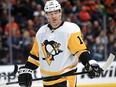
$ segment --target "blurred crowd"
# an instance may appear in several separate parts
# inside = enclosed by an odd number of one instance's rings
[[[47,21],[45,17],[44,16],[44,12],[43,10],[46,0],[0,0],[0,65],[9,64],[10,62],[10,51],[9,47],[12,46],[13,56],[12,54],[13,60],[13,64],[16,63],[20,64],[25,63],[29,54],[29,50],[30,51],[33,44],[34,39],[35,35],[38,30],[42,25],[47,23]],[[116,49],[116,0],[58,0],[61,4],[63,11],[63,20],[65,20],[73,22],[80,26],[84,40],[94,59],[99,60],[97,61],[102,61],[106,60],[105,55],[109,55],[109,54],[112,49]],[[9,15],[10,11],[8,10],[11,10],[11,18]],[[10,38],[10,33],[12,36],[12,38]],[[10,1],[11,5],[8,5]],[[12,39],[12,45],[10,44]]]

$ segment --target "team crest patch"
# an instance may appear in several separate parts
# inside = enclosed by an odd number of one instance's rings
[[[45,58],[42,59],[46,60],[49,65],[50,65],[53,60],[54,62],[54,56],[58,55],[59,53],[64,52],[60,49],[58,48],[62,45],[61,44],[54,41],[50,41],[46,40],[42,43],[42,48]]]

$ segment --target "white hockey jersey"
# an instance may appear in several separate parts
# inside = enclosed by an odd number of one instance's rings
[[[49,28],[48,24],[47,24],[41,27],[38,31],[36,35],[35,41],[31,51],[30,52],[31,55],[28,58],[28,62],[30,62],[38,66],[40,66],[40,69],[42,76],[47,76],[58,75],[65,72],[69,71],[76,68],[78,63],[78,58],[76,57],[75,56],[76,53],[81,51],[81,54],[86,48],[85,43],[83,41],[80,29],[76,24],[64,21],[61,26],[54,30],[54,31]],[[79,53],[78,56],[79,58]]]

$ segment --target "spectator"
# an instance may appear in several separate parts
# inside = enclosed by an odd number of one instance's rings
[[[89,12],[87,12],[85,6],[82,6],[82,10],[80,11],[78,15],[82,23],[82,25],[87,25],[91,18],[91,16]]]
[[[103,26],[101,26],[99,21],[98,20],[94,20],[96,21],[93,21],[93,24],[92,31],[91,31],[94,39],[99,36],[99,34],[101,30],[101,27]]]
[[[22,40],[23,48],[22,49],[24,57],[24,62],[29,54],[29,52],[32,46],[33,42],[33,37],[35,37],[36,31],[34,29],[34,22],[30,19],[29,19],[26,24],[26,26],[24,30],[23,28],[22,36]]]
[[[15,21],[15,19],[12,15],[11,21],[11,25],[8,23],[6,24],[5,29],[5,34],[6,38],[8,38],[10,33],[10,28],[11,30],[11,34],[14,35],[20,36],[20,31],[19,26]]]
[[[104,3],[107,13],[109,16],[113,16],[115,5],[115,0],[106,0]]]
[[[93,55],[94,57],[92,58],[96,58],[95,59],[100,61],[104,60],[105,55],[104,54],[105,44],[108,44],[108,39],[103,30],[101,30],[99,35],[96,39],[96,42],[93,47],[94,54]]]
[[[43,16],[44,16],[44,10],[43,12],[42,7],[39,3],[36,7],[36,13],[37,11],[39,15],[38,16],[40,15]]]
[[[13,63],[22,63],[23,62],[23,55],[22,54],[21,48],[23,47],[21,46],[22,45],[21,39],[19,35],[17,35],[17,30],[13,30],[13,33],[12,36],[7,38],[7,45],[10,46],[11,43],[10,42],[10,40],[13,40],[11,41],[12,42],[12,51],[13,51]],[[11,39],[12,38],[12,39]]]
[[[22,39],[23,45],[22,50],[24,57],[24,62],[26,60],[29,54],[29,52],[31,48],[33,43],[32,42],[32,38],[30,36],[30,32],[28,30],[24,30],[22,35]]]
[[[91,11],[92,19],[92,21],[96,20],[101,21],[102,17],[102,14],[101,14],[99,5],[95,4],[94,10]]]
[[[44,12],[42,9],[41,5],[37,5],[36,10],[35,12],[34,10],[33,16],[34,28],[34,29],[37,33],[38,29],[42,26],[41,25],[45,23]]]
[[[66,17],[71,13],[73,12],[71,3],[69,2],[71,1],[65,0],[62,2],[62,6],[64,10],[64,12]]]
[[[27,22],[26,30],[28,30],[30,35],[30,37],[35,37],[36,31],[35,33],[34,27],[34,23],[30,18]]]
[[[42,26],[42,21],[40,17],[38,16],[34,16],[33,23],[34,21],[34,29],[36,33],[41,26]]]
[[[78,14],[80,12],[82,5],[80,1],[81,0],[74,0],[73,12],[74,14]]]

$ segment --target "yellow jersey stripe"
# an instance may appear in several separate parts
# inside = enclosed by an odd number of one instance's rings
[[[76,64],[72,65],[62,69],[63,70],[61,70],[57,72],[52,72],[44,70],[40,68],[41,73],[47,75],[54,76],[52,75],[57,75],[61,74],[64,70],[69,69],[71,69],[75,67],[76,65],[77,67],[78,61]]]
[[[34,59],[29,57],[27,61],[34,64],[34,65],[39,66],[41,65],[37,62],[38,61]]]
[[[56,79],[58,80],[48,81],[43,81],[43,84],[46,85],[53,85],[57,83],[59,83],[67,80],[65,79],[67,78],[62,77],[64,78]]]
[[[32,48],[30,52],[30,54],[31,54],[39,58],[38,48],[39,50],[37,40],[35,40]]]

